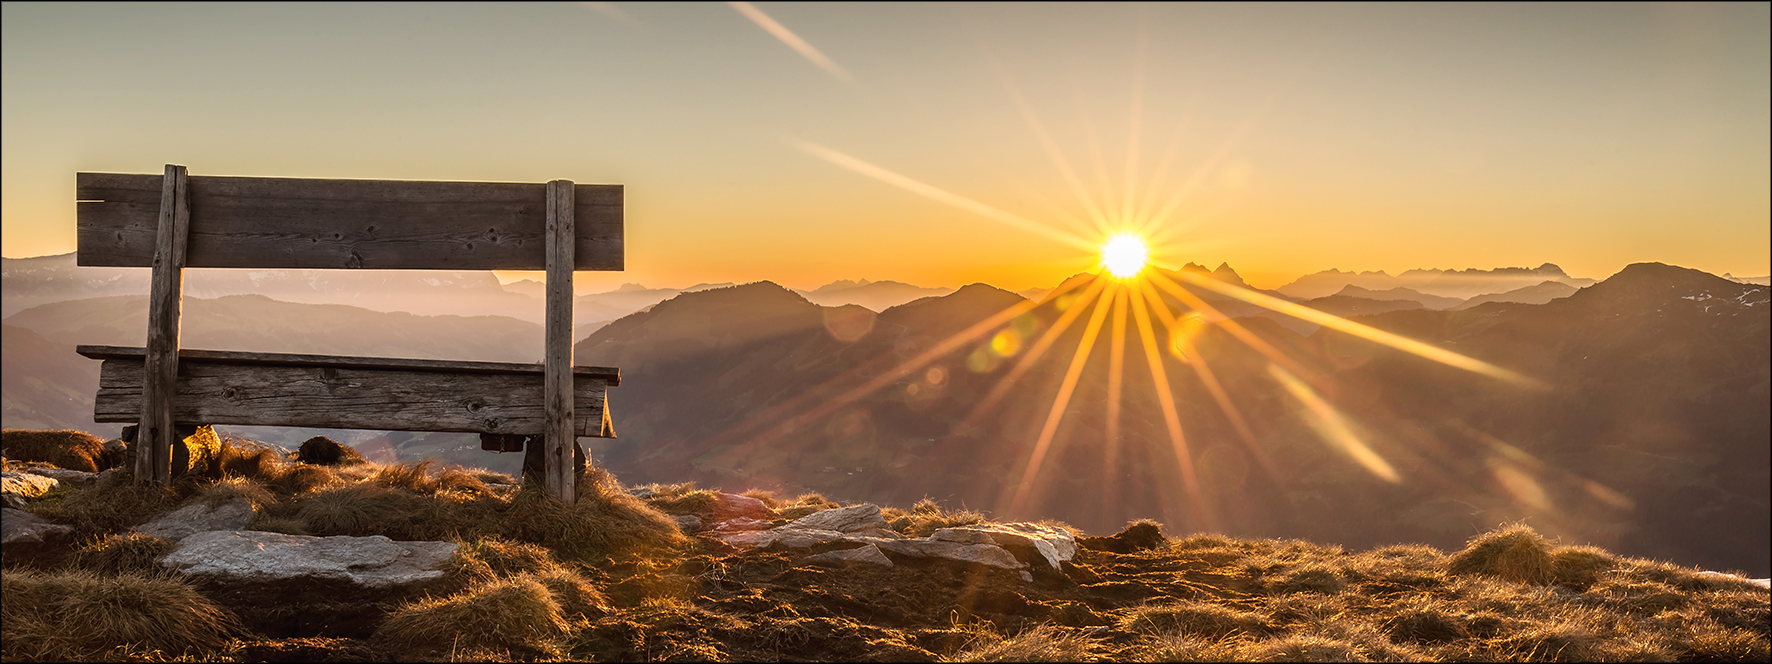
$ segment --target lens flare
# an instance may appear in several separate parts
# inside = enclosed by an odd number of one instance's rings
[[[1143,270],[1148,261],[1149,253],[1143,241],[1137,237],[1129,234],[1120,234],[1112,237],[1103,246],[1101,252],[1101,262],[1111,275],[1122,280],[1131,278]]]

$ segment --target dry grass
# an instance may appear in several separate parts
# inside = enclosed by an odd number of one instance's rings
[[[152,573],[164,571],[157,561],[176,548],[177,542],[137,532],[130,532],[125,534],[113,534],[89,540],[73,552],[66,564],[70,568],[103,574]]]
[[[558,659],[558,643],[570,629],[560,605],[542,582],[527,575],[487,581],[457,594],[441,598],[430,598],[402,606],[385,621],[376,634],[380,638],[412,648],[436,647],[440,644],[452,644],[456,648],[529,651]]]
[[[662,511],[673,514],[681,514],[712,511],[718,502],[716,491],[698,488],[694,481],[675,484],[649,484],[639,488],[650,489],[652,493],[644,498],[646,503]]]
[[[959,653],[947,661],[956,662],[1086,662],[1103,660],[1096,643],[1083,632],[1047,625],[1038,625],[1013,636],[1000,636],[992,632],[985,632],[976,637]]]
[[[926,498],[917,502],[908,511],[890,507],[882,509],[882,515],[893,530],[909,537],[927,537],[942,528],[976,524],[985,522],[985,517],[982,513],[964,509],[952,511],[945,510],[933,500]],[[821,501],[823,496],[817,496]]]
[[[1481,574],[1519,583],[1534,585],[1549,585],[1553,579],[1553,560],[1549,551],[1549,543],[1535,531],[1522,524],[1514,524],[1501,530],[1482,534],[1471,539],[1464,550],[1455,555],[1450,562],[1449,572],[1457,575]]]
[[[1,575],[5,600],[0,607],[0,648],[6,660],[68,661],[97,659],[119,648],[156,650],[165,653],[190,655],[220,649],[237,629],[233,619],[186,582],[165,574],[130,572],[114,575],[101,575],[81,570],[40,573],[7,569]]]
[[[1119,626],[1123,629],[1157,637],[1180,635],[1201,638],[1214,642],[1236,635],[1263,637],[1275,634],[1281,631],[1268,622],[1268,618],[1260,613],[1241,609],[1220,602],[1184,601],[1178,603],[1147,605],[1128,610],[1119,618]]]
[[[0,432],[0,454],[13,461],[32,461],[48,463],[61,468],[91,472],[95,472],[106,469],[120,460],[107,458],[104,441],[86,432],[74,430],[31,430],[7,429]]]

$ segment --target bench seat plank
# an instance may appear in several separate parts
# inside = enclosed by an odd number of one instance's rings
[[[224,424],[355,429],[541,435],[546,425],[541,365],[258,353],[181,349],[173,418],[177,424]],[[138,347],[79,346],[80,354],[102,361],[94,414],[96,422],[135,422],[140,416],[145,350]],[[574,433],[579,436],[614,437],[606,402],[605,387],[620,380],[615,368],[574,367]]]

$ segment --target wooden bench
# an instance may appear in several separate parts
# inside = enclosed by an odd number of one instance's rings
[[[78,173],[78,265],[152,268],[147,347],[79,346],[79,353],[102,361],[95,422],[139,422],[134,469],[138,481],[168,483],[172,473],[172,449],[181,428],[204,423],[477,433],[506,450],[523,436],[541,441],[543,478],[550,492],[570,504],[575,498],[574,453],[576,436],[613,436],[604,389],[619,384],[618,369],[572,365],[572,277],[574,271],[623,269],[623,191],[621,185],[577,185],[560,179],[546,184],[188,176],[183,166],[168,165],[163,175]],[[546,270],[544,360],[539,365],[179,349],[178,341],[182,272],[183,268]]]

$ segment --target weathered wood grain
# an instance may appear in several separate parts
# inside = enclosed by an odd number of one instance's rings
[[[144,359],[144,373],[140,383],[143,404],[139,410],[138,439],[144,443],[137,454],[134,468],[136,481],[167,484],[171,476],[171,448],[180,438],[173,425],[174,399],[178,369],[179,323],[182,292],[182,270],[185,263],[189,218],[188,178],[185,166],[168,164],[161,179],[161,198],[156,217],[149,304],[149,320]]]
[[[521,183],[361,180],[194,176],[188,178],[190,220],[186,266],[271,269],[338,268],[476,270],[480,269],[545,270],[546,184]],[[84,173],[77,174],[78,265],[141,267],[152,264],[162,176],[132,174]],[[575,185],[574,190],[574,265],[579,270],[623,270],[623,186],[619,185]]]
[[[520,373],[427,371],[423,370],[216,362],[186,357],[181,361],[172,419],[176,424],[226,424],[388,430],[543,435],[546,421],[542,370]],[[112,358],[102,362],[94,415],[96,422],[130,422],[140,416],[144,363],[133,358]],[[573,435],[613,437],[606,425],[604,380],[583,375],[575,382]]]
[[[536,375],[544,371],[543,365],[535,364],[344,356],[180,349],[179,356],[183,361],[201,360],[210,363],[339,368],[382,369],[461,373],[496,373]],[[77,345],[76,353],[92,359],[119,359],[141,361],[145,354],[145,348],[101,345]],[[590,366],[573,366],[574,376],[595,378],[612,387],[620,384],[620,373],[618,368]]]
[[[574,190],[572,181],[558,180],[547,183],[548,213],[546,223],[546,305],[544,327],[544,373],[546,416],[543,465],[546,487],[565,504],[574,504],[576,497],[574,463],[574,377],[572,373],[573,275],[575,267],[572,241],[575,235]]]

